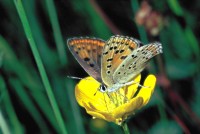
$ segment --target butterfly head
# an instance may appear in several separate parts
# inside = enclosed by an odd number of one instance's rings
[[[103,84],[102,83],[99,87],[99,91],[103,93],[107,92],[107,86]]]
[[[98,91],[102,92],[103,93],[107,92],[108,93],[114,92],[123,87],[127,85],[130,85],[128,84],[124,83],[126,84],[122,84],[116,83],[118,84],[115,84],[110,87],[106,86],[105,84],[101,84],[98,89]]]

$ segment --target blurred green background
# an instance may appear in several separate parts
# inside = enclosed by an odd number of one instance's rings
[[[199,49],[200,33],[200,1],[196,0],[190,1],[166,0],[168,1],[149,0],[146,6],[144,1],[130,0],[68,0],[1,0],[0,3],[0,133],[11,134],[36,133],[48,134],[46,133],[93,134],[108,134],[112,133],[119,134],[123,133],[122,129],[113,123],[109,123],[101,120],[93,120],[90,115],[87,115],[84,109],[78,106],[74,94],[74,87],[78,81],[66,77],[69,76],[75,76],[83,78],[87,75],[68,50],[66,46],[66,42],[67,38],[81,36],[97,37],[106,40],[112,35],[118,34],[130,36],[139,39],[145,43],[160,41],[163,45],[163,54],[154,58],[144,72],[156,74],[158,82],[153,96],[149,104],[134,115],[128,122],[131,133],[164,133],[162,134],[200,133],[200,76],[199,72],[200,64],[200,54]],[[138,14],[145,11],[149,11],[145,18],[141,18]]]

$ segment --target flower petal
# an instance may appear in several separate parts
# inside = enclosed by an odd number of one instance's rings
[[[107,107],[111,108],[109,109],[115,108],[115,105],[112,103],[111,103],[110,99],[106,93],[103,93],[99,91],[99,89],[100,83],[93,78],[91,77],[87,77],[83,79],[76,85],[75,90],[75,94],[77,102],[83,107],[84,107],[83,101],[85,103],[90,103],[97,109],[103,111],[107,111]]]
[[[113,112],[109,111],[109,108],[107,111],[103,111],[95,109],[95,107],[90,103],[86,104],[85,103],[84,107],[86,110],[86,112],[96,118],[102,119],[112,122],[110,121],[114,122],[115,120],[115,119],[111,113]]]
[[[76,85],[75,90],[75,94],[77,102],[78,100],[79,105],[83,106],[82,102],[84,101],[85,102],[89,100],[94,98],[92,97],[93,98],[89,97],[92,96],[89,94],[93,94],[94,95],[100,85],[101,84],[96,81],[91,77],[87,77],[83,79]]]
[[[98,118],[113,122],[120,125],[126,118],[134,114],[136,110],[140,109],[143,106],[147,104],[154,90],[156,79],[154,75],[149,75],[146,79],[144,83],[144,87],[142,87],[138,94],[133,98],[137,90],[139,81],[140,81],[142,75],[138,75],[134,80],[134,84],[125,87],[115,92],[111,93],[103,93],[99,91],[100,83],[91,77],[87,77],[83,79],[76,85],[75,92],[76,99],[79,104],[80,105],[86,109],[86,112],[96,118]]]
[[[122,105],[116,108],[113,112],[113,114],[115,118],[119,118],[127,116],[131,114],[134,114],[135,110],[138,110],[141,106],[143,103],[143,98],[141,97],[136,97],[132,99],[129,101],[129,102]]]
[[[135,94],[137,90],[138,86],[139,82],[140,84],[141,75],[140,74],[133,80],[134,82],[132,85],[128,86],[126,93],[126,97],[129,99],[131,99]]]
[[[137,96],[138,96],[142,97],[144,101],[143,100],[143,105],[142,106],[146,105],[148,102],[152,94],[153,94],[156,82],[156,77],[153,75],[148,75],[147,78],[146,78],[143,86]]]

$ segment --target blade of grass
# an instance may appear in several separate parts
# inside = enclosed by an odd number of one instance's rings
[[[138,31],[142,42],[147,43],[148,43],[148,38],[145,30],[143,26],[140,26],[136,24],[137,26]],[[134,15],[139,9],[139,5],[137,0],[131,0],[131,5]]]
[[[24,26],[25,33],[29,42],[29,44],[33,53],[37,65],[44,85],[48,96],[53,110],[58,123],[62,133],[65,134],[67,134],[67,131],[59,109],[55,98],[51,87],[45,70],[42,62],[38,51],[34,40],[32,34],[29,23],[26,16],[23,5],[21,0],[14,0],[15,5],[17,9],[19,15],[22,22],[23,28]]]
[[[4,56],[3,52],[0,52],[0,67],[1,69],[3,62],[2,64],[3,60],[3,54]]]
[[[178,16],[184,16],[184,12],[182,8],[179,3],[179,1],[175,0],[169,0],[167,1],[169,6],[174,13]]]
[[[190,45],[192,49],[197,56],[198,57],[200,53],[200,50],[198,45],[198,41],[193,32],[191,28],[190,27],[186,27],[184,33],[185,31],[185,35],[190,43]]]
[[[117,34],[119,34],[120,36],[121,32],[120,31],[115,25],[104,12],[99,6],[96,2],[95,0],[89,0],[89,1],[93,7],[93,8],[96,12],[102,19],[105,23],[110,29],[112,32],[112,33]]]
[[[200,59],[199,61],[200,57],[200,50],[197,38],[195,36],[191,28],[190,27],[186,27],[184,33],[185,31],[185,36],[189,42],[190,46],[191,47],[193,51],[196,56],[197,61],[196,59],[197,63],[198,61],[198,66],[200,66]],[[198,68],[197,68],[198,70],[200,69]]]
[[[18,118],[11,102],[10,97],[8,93],[6,85],[4,80],[2,76],[0,76],[0,93],[5,95],[3,96],[2,101],[3,105],[4,103],[6,113],[8,118],[10,122],[10,126],[12,126],[12,128],[10,128],[11,132],[11,133],[20,134],[24,134],[24,130],[23,127]],[[2,123],[1,121],[0,125]]]
[[[30,25],[34,39],[35,39],[36,43],[38,49],[43,62],[43,63],[48,71],[49,80],[50,78],[51,80],[51,84],[53,89],[56,89],[56,92],[54,92],[55,97],[60,99],[59,100],[58,104],[60,108],[60,110],[64,113],[65,113],[69,114],[70,110],[68,109],[66,109],[66,102],[68,102],[67,99],[66,93],[64,89],[64,85],[63,81],[64,81],[63,77],[58,73],[57,73],[60,68],[60,66],[62,63],[61,64],[57,64],[59,59],[57,52],[53,49],[50,48],[47,44],[42,33],[43,32],[42,28],[40,24],[40,20],[38,20],[37,11],[36,12],[37,8],[35,6],[36,2],[34,0],[30,0],[28,1],[24,1],[24,6],[28,19],[30,23]],[[46,12],[46,5],[45,1],[41,1],[41,4],[44,5],[45,9],[44,9]],[[63,120],[65,120],[65,115],[67,114],[63,114]],[[56,124],[56,127],[53,128],[58,128]],[[63,51],[65,51],[64,48]]]
[[[46,0],[47,9],[49,14],[50,21],[52,26],[54,37],[56,43],[57,49],[62,66],[63,65],[67,64],[67,58],[65,49],[64,45],[65,46],[63,41],[61,32],[59,24],[57,15],[53,0]]]
[[[112,34],[110,30],[106,24],[102,19],[100,15],[96,12],[94,8],[91,4],[90,1],[86,0],[74,0],[69,2],[73,3],[72,4],[74,9],[77,10],[78,13],[83,15],[86,19],[85,19],[88,24],[88,25],[90,28],[90,29],[93,33],[95,35],[103,39],[109,38]]]
[[[85,134],[85,130],[83,124],[83,119],[82,119],[80,110],[78,104],[76,102],[74,95],[71,94],[74,93],[74,88],[75,86],[73,81],[71,80],[69,80],[65,82],[66,88],[65,92],[67,93],[69,100],[70,105],[73,112],[72,111],[68,118],[72,120],[69,125],[71,129],[71,132],[78,134]],[[76,124],[76,126],[74,127],[71,125]]]
[[[4,118],[2,114],[1,109],[0,110],[0,123],[1,121],[0,126],[0,131],[1,129],[0,134],[1,132],[5,134],[10,134],[9,127],[8,127],[6,119]]]
[[[59,100],[58,104],[60,108],[60,109],[63,113],[67,113],[68,114],[63,114],[63,120],[68,120],[70,116],[69,116],[72,110],[71,111],[70,107],[66,108],[67,104],[68,106],[69,104],[65,102],[67,102],[71,101],[67,95],[64,89],[65,89],[64,85],[65,85],[63,77],[58,73],[58,67],[60,70],[60,64],[57,64],[57,63],[59,59],[58,55],[55,51],[48,47],[46,42],[42,33],[42,29],[37,16],[36,13],[37,12],[36,9],[37,9],[35,6],[36,2],[33,0],[29,0],[31,1],[24,1],[24,6],[28,19],[30,23],[31,28],[34,38],[36,42],[37,47],[41,55],[40,55],[43,61],[45,66],[48,71],[48,75],[51,80],[51,84],[53,89],[56,89],[56,92],[54,92],[55,97],[60,99]],[[47,12],[47,8],[46,3],[45,1],[41,1],[41,3],[43,6],[45,11]],[[51,121],[52,125],[57,125],[53,127],[58,129],[58,125],[54,123]],[[77,125],[70,122],[70,125],[74,126],[78,126]],[[67,124],[65,125],[69,128],[70,128]],[[39,44],[43,44],[44,45],[39,45]],[[70,132],[70,129],[67,131]],[[64,48],[63,51],[65,51]],[[46,106],[45,103],[44,106]],[[48,17],[48,12],[47,15]]]
[[[44,94],[42,86],[40,81],[38,81],[38,75],[34,75],[35,71],[35,70],[32,66],[28,66],[23,64],[20,62],[10,46],[11,46],[4,38],[0,36],[0,49],[3,57],[1,58],[3,59],[2,64],[2,70],[6,73],[4,74],[8,74],[8,77],[10,77],[9,73],[10,74],[11,74],[17,77],[18,79],[23,85],[25,87],[28,89],[35,101],[48,120],[52,125],[57,132],[59,132],[58,123],[57,125],[55,116],[51,116],[53,115],[53,112],[48,100],[47,96]]]
[[[25,107],[33,117],[33,118],[37,124],[40,129],[42,133],[50,133],[42,117],[41,116],[41,115],[36,108],[36,107],[26,92],[19,80],[15,78],[11,78],[10,77],[9,82],[14,89],[15,91],[18,96],[19,100],[21,100],[21,103],[24,104]]]
[[[57,63],[59,59],[55,50],[50,48],[45,39],[45,32],[41,24],[40,20],[37,15],[37,2],[34,0],[31,0],[27,1],[23,1],[23,5],[25,9],[26,14],[29,21],[29,25],[30,25],[32,31],[31,31],[34,38],[39,52],[44,65],[45,65],[46,69],[47,70],[54,73],[54,69],[59,66],[55,66],[55,63]],[[40,45],[41,44],[43,45]]]
[[[1,121],[0,126],[0,131],[1,129],[0,134],[2,132],[3,133],[10,134],[10,129],[8,125],[8,123],[4,117],[2,111],[1,112],[2,107],[0,107],[0,123]],[[4,93],[5,89],[5,84],[1,76],[0,79],[0,104],[3,103],[2,101],[4,97],[6,97],[5,91]],[[3,90],[1,89],[4,89],[4,92]]]

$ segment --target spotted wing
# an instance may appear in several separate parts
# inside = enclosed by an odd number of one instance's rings
[[[160,43],[156,42],[154,43],[148,44],[134,50],[120,65],[116,70],[113,75],[113,79],[115,83],[126,83],[128,82],[139,74],[146,66],[146,65],[150,59],[154,57],[154,56],[159,54],[162,53],[162,46]]]
[[[136,49],[140,46],[141,42],[133,38],[125,36],[121,36],[117,35],[116,36],[112,36],[105,44],[104,48],[103,49],[102,57],[101,74],[103,82],[108,86],[115,84],[115,82],[113,78],[113,75],[116,70],[125,59]]]
[[[106,42],[100,39],[94,38],[89,38],[85,37],[87,38],[72,38],[67,40],[67,42],[69,49],[72,53],[73,55],[86,72],[91,76],[97,80],[97,81],[102,82],[101,77],[100,69],[101,65],[101,56],[103,47],[105,43]]]

